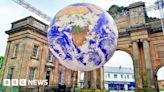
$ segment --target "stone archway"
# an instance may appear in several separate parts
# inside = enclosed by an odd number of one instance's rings
[[[145,17],[146,12],[143,10],[145,6],[146,5],[142,2],[136,2],[138,3],[131,4],[129,5],[129,9],[130,15],[128,16],[119,16],[116,18],[115,19],[116,24],[118,28],[119,33],[118,44],[118,50],[122,50],[128,52],[132,57],[134,65],[134,69],[135,75],[136,85],[137,89],[152,88],[157,88],[154,74],[156,74],[155,72],[159,65],[162,65],[164,62],[164,38],[161,27],[161,23],[159,19],[151,21],[147,21]],[[97,76],[100,77],[104,77],[102,76]],[[133,12],[134,10],[135,12],[135,13]]]
[[[164,67],[164,61],[163,63],[157,66],[155,70],[155,73],[153,74],[157,74],[157,72],[158,72],[160,68]]]
[[[123,47],[117,47],[116,51],[121,50],[119,51],[123,51],[129,54],[133,60],[133,56],[132,51],[128,50],[131,48],[128,49]]]
[[[114,61],[118,62],[117,61],[119,61],[118,63],[118,65],[120,61],[124,62],[126,62],[125,60],[121,60],[118,58],[126,59],[127,60],[128,57],[128,61],[133,64],[131,65],[134,67],[133,57],[131,52],[125,48],[117,48],[115,52],[108,62],[106,62],[110,64],[111,61],[110,61],[110,60],[114,58],[114,59],[118,59],[116,60],[111,60],[113,61]],[[125,57],[122,57],[123,55]],[[120,56],[121,54],[122,56]],[[106,64],[105,63],[105,65],[106,65]],[[114,63],[114,62],[113,62],[113,63]]]
[[[159,70],[164,67],[164,63],[160,64],[156,67],[156,68],[154,72],[155,87],[157,88],[158,92],[159,90],[158,79],[158,75],[157,75]]]

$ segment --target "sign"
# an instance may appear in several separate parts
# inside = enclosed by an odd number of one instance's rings
[[[20,79],[4,79],[3,81],[3,85],[6,86],[25,86],[30,85],[35,86],[44,85],[44,86],[48,85],[48,80],[34,80]]]
[[[106,83],[113,84],[127,84],[127,85],[131,83],[129,82],[117,81],[109,81]]]

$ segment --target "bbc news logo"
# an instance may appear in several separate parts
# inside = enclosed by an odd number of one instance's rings
[[[4,79],[3,81],[3,85],[6,86],[31,86],[29,85],[34,86],[39,86],[43,85],[44,86],[48,85],[48,80],[33,80],[19,79]]]

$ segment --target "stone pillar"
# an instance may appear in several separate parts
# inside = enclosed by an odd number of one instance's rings
[[[96,89],[97,88],[96,83],[96,70],[92,70],[94,71],[91,71],[91,89]]]
[[[134,41],[133,44],[133,56],[134,68],[135,78],[136,88],[142,88],[142,80],[140,75],[139,62],[139,52],[138,45],[136,41]]]
[[[147,40],[145,40],[143,41],[144,55],[145,61],[147,73],[147,75],[148,87],[154,88],[155,87],[154,84],[153,72],[152,67],[150,55],[150,49],[149,44]]]
[[[101,67],[100,68],[100,86],[101,92],[103,92],[104,86],[104,66],[103,66]]]
[[[88,86],[88,72],[86,70],[84,73],[84,88],[86,88],[87,90]]]

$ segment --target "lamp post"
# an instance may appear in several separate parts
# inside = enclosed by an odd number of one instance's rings
[[[164,8],[163,10],[164,6],[164,0],[159,0],[158,2],[160,15],[161,19],[161,24],[163,33],[164,35]]]

